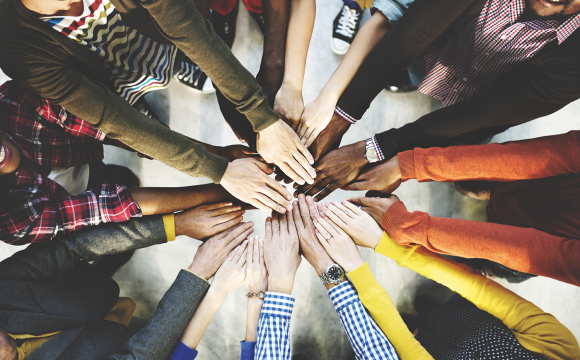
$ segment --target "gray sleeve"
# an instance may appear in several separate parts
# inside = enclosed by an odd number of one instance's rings
[[[0,280],[24,281],[41,282],[59,277],[71,269],[81,260],[86,261],[94,260],[103,255],[112,255],[166,242],[167,238],[163,223],[162,216],[146,216],[141,218],[134,218],[128,221],[120,223],[108,223],[100,225],[57,237],[50,242],[41,244],[33,244],[0,263]]]
[[[168,358],[177,343],[198,306],[209,288],[208,282],[188,271],[182,269],[176,279],[159,303],[157,309],[145,327],[136,333],[123,347],[118,353],[107,357],[108,360],[163,360]]]
[[[371,8],[372,11],[381,11],[388,20],[391,25],[394,25],[404,14],[407,9],[415,0],[375,0]]]

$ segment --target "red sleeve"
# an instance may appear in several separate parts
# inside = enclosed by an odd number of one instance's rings
[[[477,145],[456,146],[444,148],[433,148],[423,149],[419,148],[401,153],[398,156],[402,180],[415,179],[421,182],[428,181],[452,182],[465,180],[510,181],[542,178],[565,174],[580,173],[580,131],[571,131],[565,134],[537,138],[528,140],[509,142],[501,144]]]
[[[430,217],[428,213],[418,212],[409,213],[403,203],[399,201],[391,206],[385,213],[382,219],[382,228],[400,245],[419,244],[434,252],[468,258],[482,258],[492,260],[515,270],[548,277],[578,286],[580,286],[580,240],[565,238],[551,235],[532,228],[522,228],[491,223],[445,218]]]

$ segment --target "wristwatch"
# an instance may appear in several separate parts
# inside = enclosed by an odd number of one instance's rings
[[[379,158],[375,147],[374,147],[372,138],[368,138],[366,142],[366,147],[364,157],[370,162],[368,163],[373,163],[379,161]]]
[[[343,281],[345,277],[345,273],[343,269],[337,264],[331,264],[320,276],[320,280],[324,285],[331,284],[338,284]]]

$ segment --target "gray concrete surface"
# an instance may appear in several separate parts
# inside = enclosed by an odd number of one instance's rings
[[[312,268],[304,260],[299,268],[293,293],[297,297],[291,328],[293,354],[305,354],[311,359],[354,359],[353,353],[330,301]],[[134,298],[138,304],[136,318],[147,319],[155,310],[157,303],[181,269],[189,265],[200,242],[180,237],[175,242],[137,251],[133,259],[114,276],[121,286],[122,295]],[[146,96],[173,130],[215,145],[235,144],[237,140],[220,113],[215,96],[195,94],[179,83],[173,83],[166,89]],[[383,91],[375,100],[363,119],[344,136],[343,145],[367,138],[374,133],[411,122],[439,105],[435,101],[417,92],[409,94],[391,94]],[[432,216],[449,217],[485,221],[486,203],[465,198],[455,191],[452,184],[407,182],[396,193],[411,211],[417,210],[429,212]],[[245,289],[241,287],[229,295],[210,324],[199,347],[199,359],[239,359],[239,341],[244,338],[246,312]],[[342,3],[337,0],[318,0],[316,22],[308,59],[304,87],[304,99],[306,104],[315,98],[342,58],[333,54],[330,49],[331,24]],[[580,339],[580,288],[545,278],[534,278],[521,284],[500,283],[554,315]],[[441,286],[399,266],[391,260],[364,248],[361,253],[401,311],[412,312],[412,300],[416,294],[429,294],[443,302],[450,292]],[[189,177],[156,161],[139,159],[136,155],[113,148],[106,148],[105,162],[127,165],[140,176],[143,186],[183,186],[206,183],[205,179]],[[563,133],[580,127],[580,102],[575,102],[555,114],[512,129],[493,138],[496,142]],[[241,5],[237,28],[237,36],[233,51],[243,64],[254,74],[258,71],[263,41],[262,36],[257,26]],[[263,234],[266,215],[257,211],[249,211],[244,220],[254,222],[256,234]],[[0,258],[4,258],[21,248],[0,244]],[[331,200],[340,200],[356,194],[338,191],[329,196]],[[0,74],[0,82],[7,77]]]

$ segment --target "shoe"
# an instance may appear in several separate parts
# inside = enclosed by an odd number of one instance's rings
[[[141,96],[132,106],[141,113],[147,116],[152,119],[159,121],[160,121],[160,118],[151,107],[148,103],[144,96]]]
[[[397,93],[406,93],[415,91],[419,88],[412,84],[407,70],[403,70],[396,78],[391,81],[391,84],[385,86],[385,89],[390,92]]]
[[[248,11],[253,20],[257,23],[263,35],[264,35],[265,31],[265,20],[263,14],[264,13],[258,13],[250,11]]]
[[[135,251],[131,249],[131,251],[113,255],[105,255],[101,257],[94,261],[93,265],[98,269],[104,274],[109,277],[111,277],[124,265],[131,259]]]
[[[211,81],[205,73],[188,57],[184,56],[182,61],[181,61],[179,70],[174,72],[173,77],[184,85],[188,86],[192,90],[204,94],[211,94],[215,92],[215,89]]]
[[[214,30],[223,41],[231,48],[235,39],[236,31],[236,26],[237,18],[239,10],[239,3],[236,3],[236,5],[229,14],[223,15],[216,11],[212,11],[212,15]]]
[[[340,13],[336,17],[333,24],[333,30],[331,40],[331,48],[334,53],[338,55],[344,55],[350,46],[360,27],[362,14],[362,10],[354,8],[350,8],[348,5],[344,5]]]
[[[486,181],[463,181],[457,182],[455,184],[456,189],[462,194],[470,198],[477,200],[488,201],[490,200],[491,192],[494,183]]]

